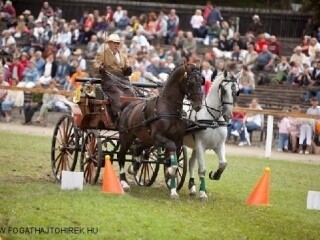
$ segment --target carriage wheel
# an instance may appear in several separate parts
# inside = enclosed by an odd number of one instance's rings
[[[63,170],[70,171],[74,171],[77,161],[78,154],[79,148],[79,140],[78,129],[76,129],[73,117],[69,115],[62,115],[58,121],[54,129],[51,148],[51,162],[52,170],[56,180],[61,181],[62,172]]]
[[[159,161],[158,161],[160,153],[156,147],[151,147],[150,149],[146,150],[145,151],[144,155],[144,159],[149,159],[146,161],[142,161],[140,168],[134,176],[134,178],[137,184],[141,186],[151,186],[154,182],[158,174],[159,168]]]
[[[102,140],[101,144],[102,142],[103,151],[104,155],[109,155],[112,162],[114,160],[115,156],[118,152],[119,148],[119,140],[118,136],[107,136]]]
[[[182,146],[179,151],[177,156],[178,162],[178,167],[177,171],[175,175],[177,186],[177,190],[180,190],[182,187],[184,183],[186,177],[187,171],[187,150],[186,146]],[[164,164],[165,181],[168,188],[170,189],[170,177],[166,175],[166,169],[171,165],[167,164]]]
[[[81,152],[80,167],[81,171],[85,172],[84,173],[84,182],[90,184],[95,184],[98,180],[99,177],[102,164],[102,148],[101,141],[99,137],[98,132],[94,131],[89,131],[85,137],[83,141]]]

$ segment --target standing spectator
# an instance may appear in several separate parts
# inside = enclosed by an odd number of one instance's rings
[[[201,38],[199,30],[201,26],[204,19],[202,15],[202,13],[200,9],[196,9],[195,12],[195,14],[191,17],[190,24],[192,28],[192,32],[195,38]]]
[[[213,4],[212,5],[213,9],[211,11],[208,17],[208,21],[207,19],[209,25],[210,25],[214,22],[218,22],[220,25],[220,23],[223,19],[223,16],[222,18],[221,13],[219,9]]]
[[[209,17],[209,16],[213,8],[212,2],[211,1],[207,1],[205,6],[204,9],[203,13],[203,17],[207,22]]]
[[[300,126],[301,122],[299,118],[293,117],[289,117],[290,127],[290,136],[291,150],[294,154],[295,153],[297,152],[298,138],[300,133]],[[291,112],[293,113],[297,113],[301,111],[300,106],[298,105],[293,105],[291,108]]]
[[[35,112],[37,111],[42,99],[42,94],[33,93],[29,92],[24,92],[24,116],[25,118],[23,123],[21,124],[26,125],[32,125],[32,119],[34,115]]]
[[[247,31],[248,33],[252,33],[255,36],[257,36],[263,33],[264,33],[263,25],[262,24],[260,20],[260,17],[258,15],[254,15],[252,18],[252,22],[249,25]]]
[[[246,136],[246,131],[249,132],[251,132],[258,129],[261,129],[262,124],[263,120],[263,115],[261,114],[246,114],[245,119],[245,126],[241,132],[240,135],[240,141],[239,146],[249,145],[249,140]],[[262,107],[260,106],[258,98],[253,98],[249,106],[250,109],[261,110],[262,110]]]
[[[117,27],[119,26],[117,26],[120,19],[122,18],[123,14],[122,6],[117,6],[117,8],[113,15],[114,23],[115,21],[115,26]]]
[[[22,107],[23,105],[23,93],[22,91],[8,90],[7,93],[7,95],[5,99],[2,103],[0,107],[1,108],[2,106],[2,111],[4,112],[5,116],[5,122],[11,122],[12,118],[12,111],[13,107]],[[16,86],[17,82],[17,80],[16,79],[12,79],[12,86]]]
[[[311,38],[315,36],[316,24],[315,26],[314,22],[312,18],[310,18],[308,19],[303,31],[303,36],[310,36]]]
[[[0,117],[5,117],[5,115],[2,109],[2,104],[4,100],[5,100],[8,93],[8,90],[2,89],[0,89]],[[2,74],[0,74],[0,85],[3,86],[9,86],[8,82],[4,81],[4,75]]]
[[[48,111],[52,109],[55,105],[55,94],[51,93],[44,93],[42,99],[42,106],[41,104],[39,115],[36,121],[37,123],[42,125],[45,126],[47,125]],[[49,88],[51,90],[57,91],[59,90],[55,87],[55,83],[53,80],[51,83],[50,81]]]
[[[315,133],[315,120],[313,119],[302,119],[301,126],[300,125],[299,145],[299,154],[303,154],[303,145],[305,140],[307,145],[306,149],[304,153],[308,155],[311,151],[311,146],[313,134]],[[320,109],[318,106],[318,98],[314,97],[310,99],[311,107],[308,108],[307,113],[307,114],[320,115]]]
[[[201,73],[205,80],[204,88],[204,92],[206,96],[207,95],[211,86],[211,79],[213,72],[209,63],[209,62],[204,61],[202,64],[202,68]]]
[[[280,152],[284,151],[285,152],[289,151],[288,150],[289,141],[290,125],[290,121],[288,117],[286,116],[287,110],[283,110],[284,114],[278,123],[279,132],[278,147],[277,151]]]
[[[167,24],[167,34],[165,43],[168,44],[172,44],[177,33],[179,29],[179,18],[176,14],[176,10],[175,9],[171,9],[168,15]]]
[[[153,33],[155,38],[158,39],[158,44],[162,44],[164,41],[167,35],[167,20],[165,19],[165,15],[163,11],[160,11],[158,15],[158,17],[154,25],[154,28]]]

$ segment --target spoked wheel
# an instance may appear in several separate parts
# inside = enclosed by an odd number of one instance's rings
[[[106,137],[101,140],[102,146],[103,153],[106,155],[109,155],[112,161],[113,161],[115,156],[118,152],[119,148],[119,139],[118,135],[112,134],[111,135],[107,133],[102,135]]]
[[[175,175],[177,187],[177,190],[180,190],[182,187],[184,183],[186,177],[187,171],[187,148],[184,146],[182,146],[179,151],[177,155],[178,163],[178,168]],[[170,166],[170,161],[164,165],[165,181],[168,188],[170,189],[170,178],[166,173],[167,168]]]
[[[101,141],[100,139],[97,131],[89,131],[84,138],[81,151],[80,168],[84,173],[84,182],[90,184],[95,184],[98,180],[100,173],[100,172],[102,165],[102,148]]]
[[[79,148],[79,140],[78,129],[76,129],[73,117],[69,115],[62,115],[58,121],[54,129],[51,148],[51,162],[52,170],[56,180],[61,181],[62,172],[63,170],[70,171],[74,171],[77,161],[78,154]]]
[[[150,149],[145,150],[144,155],[144,159],[149,159],[142,162],[139,169],[135,175],[134,174],[134,178],[137,184],[141,186],[151,186],[154,182],[158,174],[159,168],[159,162],[158,160],[161,153],[160,150],[155,147],[151,147]]]

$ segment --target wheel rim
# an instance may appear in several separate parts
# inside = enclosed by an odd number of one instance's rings
[[[56,180],[61,181],[62,172],[63,170],[68,171],[74,171],[77,162],[78,152],[78,135],[75,129],[74,121],[71,115],[63,115],[59,120],[56,125],[54,131],[52,140],[51,153],[51,160],[52,170]]]
[[[159,168],[159,164],[158,159],[159,157],[157,149],[153,147],[148,150],[145,151],[147,151],[148,161],[142,161],[140,168],[134,176],[134,178],[137,184],[141,186],[151,186],[154,182],[158,174]]]
[[[102,162],[102,156],[101,141],[97,133],[93,132],[89,132],[86,136],[82,145],[81,156],[81,169],[84,173],[84,182],[90,184],[95,184],[98,180],[100,173]]]

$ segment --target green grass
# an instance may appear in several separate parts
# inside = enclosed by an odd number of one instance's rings
[[[55,182],[50,170],[50,137],[30,136],[1,132],[0,143],[0,228],[18,227],[82,227],[99,229],[97,234],[0,234],[3,239],[186,239],[319,239],[320,211],[306,210],[307,190],[313,190],[320,191],[320,182],[319,175],[320,165],[303,164],[284,161],[271,161],[239,156],[228,156],[229,164],[220,181],[206,180],[209,198],[208,202],[201,202],[198,198],[189,198],[186,184],[180,192],[180,200],[176,202],[170,200],[168,191],[161,176],[158,176],[157,184],[149,188],[132,185],[131,193],[121,196],[109,195],[101,192],[101,185],[93,186],[85,186],[83,191],[61,191],[59,184]],[[254,207],[245,205],[245,200],[261,176],[265,166],[271,167],[271,207]],[[216,157],[212,155],[207,155],[207,172],[216,168]]]

